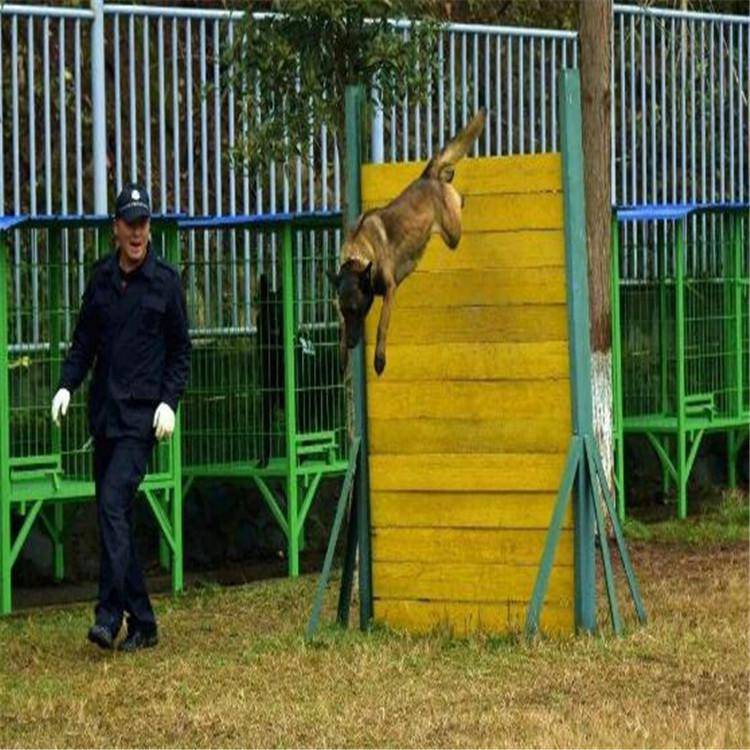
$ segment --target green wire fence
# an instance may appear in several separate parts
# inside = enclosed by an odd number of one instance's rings
[[[624,207],[616,211],[613,223],[612,281],[613,358],[618,509],[621,518],[625,516],[625,435],[645,435],[661,461],[663,486],[666,493],[673,482],[676,487],[678,517],[687,515],[687,481],[703,436],[712,431],[726,434],[729,484],[735,486],[737,457],[750,429],[750,362],[748,329],[750,314],[750,263],[748,259],[748,205],[698,205]]]

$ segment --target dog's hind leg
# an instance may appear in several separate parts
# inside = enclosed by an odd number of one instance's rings
[[[386,342],[391,312],[395,296],[396,288],[396,282],[392,280],[388,282],[384,297],[377,332],[377,340],[375,353],[374,366],[377,374],[381,375],[385,368],[386,360]]]
[[[439,225],[441,237],[452,251],[457,248],[461,235],[462,196],[450,185],[444,185],[443,202]]]

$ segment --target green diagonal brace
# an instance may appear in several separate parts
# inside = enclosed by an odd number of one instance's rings
[[[530,637],[538,632],[539,618],[546,593],[550,575],[566,509],[569,503],[570,495],[577,472],[581,466],[582,452],[582,445],[580,436],[573,435],[570,441],[567,457],[552,517],[546,537],[544,550],[527,613],[525,628],[526,635]]]
[[[360,447],[360,438],[356,437],[353,442],[347,470],[339,498],[322,570],[317,587],[311,616],[307,627],[305,636],[308,640],[312,638],[317,628],[323,601],[323,597],[329,581],[333,558],[346,506],[351,494],[355,472],[357,466]]]
[[[42,510],[39,515],[54,545],[62,543],[62,537],[53,523],[49,519],[46,513]]]
[[[156,519],[165,538],[172,551],[176,553],[176,545],[170,522],[164,510],[162,505],[151,489],[144,489],[144,493],[147,499]]]
[[[594,445],[591,437],[586,437],[586,452],[593,456],[596,471],[606,506],[612,522],[619,555],[623,566],[631,595],[637,615],[641,623],[645,623],[647,619],[646,613],[633,567],[631,563],[624,537],[607,484],[600,456]]]
[[[264,479],[257,475],[253,475],[253,479],[260,492],[267,504],[270,510],[279,524],[285,536],[289,539],[289,528],[285,517],[280,508],[276,499]]]
[[[295,532],[298,536],[301,533],[308,513],[313,502],[318,488],[322,478],[322,471],[314,475],[313,480],[307,490],[305,496],[297,521]]]
[[[617,601],[617,596],[609,547],[606,526],[596,493],[594,481],[596,477],[592,456],[590,450],[585,450],[590,482],[590,499],[592,503],[599,536],[599,542],[609,606],[613,629],[616,635],[620,636],[622,632],[622,622]],[[590,443],[586,442],[587,449]]]
[[[21,528],[11,549],[10,556],[10,560],[9,569],[13,566],[24,544],[33,524],[41,510],[45,501],[41,499],[33,503],[25,518]]]
[[[660,443],[651,432],[647,432],[646,436],[652,446],[662,462],[675,482],[677,482],[677,472],[672,461]]]
[[[689,476],[703,436],[706,429],[700,429],[696,437],[693,439],[690,451],[686,461],[686,476]]]

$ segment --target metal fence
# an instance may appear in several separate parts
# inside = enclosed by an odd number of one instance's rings
[[[750,17],[701,14],[618,6],[614,21],[612,81],[612,172],[613,204],[744,201],[748,194],[748,56]]]
[[[263,113],[250,107],[251,87],[219,93],[222,70],[221,54],[233,43],[239,14],[221,10],[116,5],[94,0],[90,10],[4,4],[0,17],[0,213],[81,213],[103,209],[101,192],[112,194],[126,180],[138,178],[150,187],[157,211],[196,214],[269,212],[339,208],[340,168],[337,145],[322,126],[316,142],[308,144],[309,163],[271,164],[253,176],[231,162],[229,154],[238,133]],[[679,12],[615,5],[613,42],[612,157],[613,202],[744,199],[748,194],[748,53],[750,22],[747,17]],[[578,65],[576,32],[453,24],[442,33],[438,44],[439,71],[427,104],[418,106],[407,101],[387,112],[376,112],[371,125],[371,158],[376,161],[426,158],[457,130],[480,104],[488,108],[488,126],[474,150],[478,154],[507,154],[557,149],[556,74],[561,67]],[[400,25],[395,33],[408,34],[408,26]]]

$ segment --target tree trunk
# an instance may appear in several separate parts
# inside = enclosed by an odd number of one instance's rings
[[[611,191],[610,179],[611,159],[611,62],[612,0],[580,0],[579,9],[583,141],[585,154],[584,167],[587,242],[588,246],[592,360],[592,385],[594,432],[599,445],[606,474],[612,487],[613,465],[613,435],[612,412],[610,271]]]

